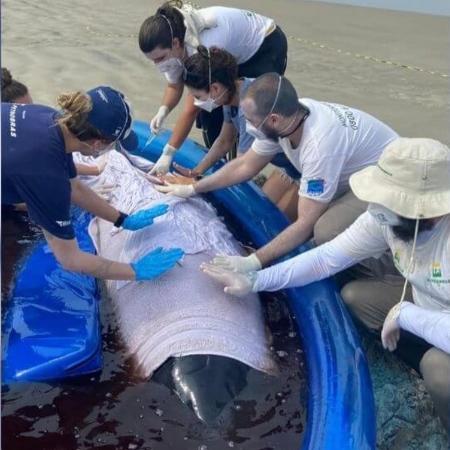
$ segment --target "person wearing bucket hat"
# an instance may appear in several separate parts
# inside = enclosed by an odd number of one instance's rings
[[[43,105],[29,104],[2,103],[2,187],[2,205],[9,205],[22,202],[26,204],[30,218],[41,227],[50,247],[56,258],[65,269],[89,274],[104,279],[148,280],[156,277],[173,267],[184,253],[179,249],[163,250],[159,249],[149,253],[135,263],[127,264],[112,261],[81,251],[78,246],[71,221],[70,208],[73,203],[118,227],[133,231],[151,225],[155,218],[167,212],[168,205],[163,204],[128,215],[114,208],[78,179],[72,156],[73,151],[84,155],[95,156],[110,150],[116,142],[126,149],[132,149],[137,143],[137,137],[131,129],[132,119],[130,107],[123,94],[108,86],[101,86],[84,93],[79,91],[58,96],[59,111]]]
[[[238,296],[250,292],[271,291],[308,284],[335,274],[369,257],[379,257],[389,248],[395,265],[404,278],[403,284],[393,284],[387,279],[368,278],[351,281],[342,288],[341,295],[355,317],[374,332],[380,333],[383,346],[391,351],[397,350],[399,356],[421,373],[443,423],[449,431],[450,379],[450,148],[433,139],[399,138],[386,147],[377,164],[366,168],[352,175],[350,179],[350,187],[358,198],[369,203],[368,209],[346,230],[331,241],[279,264],[256,272],[238,273],[210,264],[202,265],[203,271],[225,285],[225,291]],[[406,289],[408,281],[413,289]]]

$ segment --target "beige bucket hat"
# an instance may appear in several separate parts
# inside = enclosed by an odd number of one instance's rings
[[[412,219],[437,217],[450,213],[450,149],[445,145],[433,139],[419,138],[398,138],[385,148],[376,166],[370,166],[352,175],[349,180],[351,188],[357,197],[363,201],[381,204],[401,216]]]

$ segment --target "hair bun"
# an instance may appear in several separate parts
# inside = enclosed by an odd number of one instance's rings
[[[2,90],[9,86],[12,82],[12,76],[10,72],[7,68],[2,68],[2,72],[1,87]]]

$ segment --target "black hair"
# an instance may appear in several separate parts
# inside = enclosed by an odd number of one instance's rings
[[[414,237],[416,223],[416,219],[411,219],[403,217],[399,217],[401,223],[398,225],[392,226],[392,230],[395,236],[399,239],[405,242],[413,241]],[[434,227],[434,222],[429,219],[421,219],[419,223],[418,233],[424,231],[429,230]]]
[[[2,68],[1,83],[1,101],[8,103],[13,103],[19,98],[24,96],[28,94],[28,88],[22,83],[14,79],[13,78],[9,70],[5,68]]]
[[[238,77],[238,66],[235,57],[227,51],[216,47],[211,47],[208,52],[207,48],[203,46],[199,46],[196,53],[188,58],[184,63],[185,67],[183,78],[184,84],[190,88],[204,90],[208,92],[210,88],[209,71],[211,68],[211,83],[218,82],[225,86],[231,94],[229,95],[234,95],[236,88],[235,82]]]
[[[177,38],[183,46],[186,30],[183,14],[179,10],[182,6],[182,2],[178,1],[170,1],[165,3],[157,10],[155,15],[147,18],[142,24],[139,33],[139,47],[143,53],[148,53],[152,51],[157,47],[168,48],[172,48],[172,39]]]
[[[286,78],[275,72],[270,72],[257,77],[249,87],[246,92],[245,98],[250,98],[254,101],[256,108],[256,114],[261,117],[267,116],[273,107],[272,112],[287,117],[289,117],[301,111],[307,113],[308,109],[299,103],[297,93],[291,82]],[[278,97],[274,106],[274,103],[277,93],[279,81],[281,76],[281,82]]]

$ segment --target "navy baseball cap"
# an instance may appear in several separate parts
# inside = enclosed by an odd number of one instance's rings
[[[92,103],[92,109],[89,113],[87,121],[98,130],[106,138],[112,141],[119,141],[122,146],[125,150],[132,151],[136,149],[138,145],[138,138],[136,134],[132,129],[132,115],[130,106],[122,93],[108,86],[100,86],[86,92],[91,99]]]

